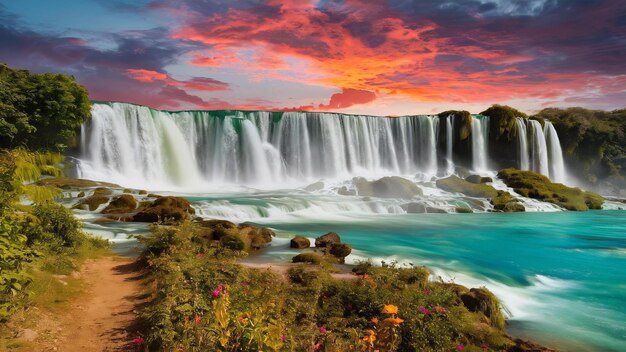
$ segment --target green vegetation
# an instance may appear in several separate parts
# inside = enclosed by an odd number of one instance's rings
[[[38,153],[15,150],[0,152],[0,189],[2,190],[0,198],[0,322],[4,322],[14,313],[29,302],[29,296],[34,291],[29,289],[34,277],[39,278],[54,274],[67,274],[77,268],[77,263],[89,253],[108,250],[108,242],[88,236],[82,231],[82,223],[72,215],[71,211],[51,200],[60,193],[59,189],[24,183],[36,180],[42,175],[56,175],[60,172],[55,166],[61,158],[57,153]],[[23,199],[33,201],[29,206],[19,201]]]
[[[604,111],[575,108],[564,109],[548,108],[539,112],[535,117],[551,120],[559,136],[569,170],[578,178],[600,190],[610,193],[618,193],[626,188],[626,110]]]
[[[490,124],[490,129],[489,133],[490,139],[500,140],[505,139],[508,141],[512,141],[516,135],[516,118],[518,117],[527,118],[527,115],[513,108],[508,106],[495,104],[486,110],[480,113],[482,115],[491,117]]]
[[[5,65],[0,64],[0,148],[26,147],[33,150],[43,149],[60,151],[75,144],[75,136],[82,123],[90,116],[91,104],[85,88],[75,82],[74,78],[60,74],[32,74],[25,70],[14,70]]]
[[[558,205],[568,210],[584,211],[590,209],[601,209],[604,199],[600,196],[592,192],[584,191],[578,188],[568,187],[559,183],[552,183],[546,176],[530,171],[523,171],[510,168],[499,171],[498,176],[510,187],[523,196],[532,198]]]
[[[370,182],[363,178],[354,178],[353,181],[358,191],[358,195],[362,196],[366,196],[386,198],[407,198],[409,199],[415,196],[421,196],[423,193],[420,187],[411,181],[397,176],[393,176],[389,177],[384,177],[378,180]]]
[[[459,344],[469,351],[483,350],[516,351],[526,350],[505,336],[502,330],[504,319],[498,302],[486,288],[470,290],[456,284],[428,281],[429,271],[422,267],[400,267],[393,263],[384,263],[381,268],[366,262],[354,268],[360,275],[351,279],[337,280],[329,272],[333,267],[326,265],[291,264],[286,277],[272,271],[246,268],[236,261],[247,253],[221,245],[220,241],[207,238],[199,224],[186,221],[177,226],[152,226],[152,235],[138,238],[145,247],[140,259],[146,266],[150,283],[146,286],[152,298],[143,315],[148,328],[145,337],[146,348],[150,350],[221,351],[371,351],[454,351]]]
[[[474,197],[493,198],[497,196],[497,190],[491,186],[486,184],[469,182],[454,175],[447,178],[437,180],[436,183],[437,187],[444,190],[449,192],[462,193],[469,196]]]

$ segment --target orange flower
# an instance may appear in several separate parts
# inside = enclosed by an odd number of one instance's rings
[[[368,335],[362,338],[365,343],[368,343],[373,344],[376,339],[377,338],[373,335]]]
[[[371,319],[371,322],[374,324],[378,324],[379,322],[379,320],[375,317]]]
[[[201,315],[196,314],[194,319],[196,324],[200,324],[200,323],[202,319]]]
[[[368,334],[371,336],[375,335],[375,331],[374,331],[370,329],[369,331],[368,329]]]
[[[398,312],[398,307],[394,305],[385,305],[383,309],[382,308],[382,313],[389,314],[397,314]]]
[[[400,318],[397,317],[393,318],[388,318],[383,321],[393,326],[398,326],[404,322],[404,320]]]

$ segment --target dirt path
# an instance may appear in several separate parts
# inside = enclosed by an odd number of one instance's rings
[[[133,263],[128,261],[115,260],[111,258],[104,258],[85,263],[80,273],[85,282],[87,291],[78,305],[74,306],[62,320],[62,331],[71,332],[59,347],[59,351],[128,351],[131,340],[136,337],[137,312],[142,300],[140,293],[139,275]]]
[[[141,295],[141,276],[134,263],[125,259],[106,257],[85,262],[80,272],[71,276],[81,280],[84,292],[70,301],[67,309],[59,314],[51,314],[40,311],[36,316],[37,321],[32,329],[28,329],[25,337],[29,342],[29,348],[39,351],[83,352],[118,351],[135,351],[137,346],[132,344],[132,340],[138,336],[138,312],[145,300]]]

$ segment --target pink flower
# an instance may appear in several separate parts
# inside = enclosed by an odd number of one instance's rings
[[[456,347],[456,348],[458,351],[462,351],[464,348],[465,347],[461,344],[458,344]]]
[[[137,337],[131,341],[134,344],[139,345],[143,345],[145,341],[142,337]]]
[[[446,309],[447,308],[441,307],[441,313],[446,313],[447,312]]]
[[[319,329],[321,333],[326,333],[328,332],[326,328],[324,326],[320,326]]]
[[[287,338],[285,335],[281,335],[281,336],[280,338],[283,343],[286,342]]]
[[[429,310],[424,307],[420,307],[418,311],[423,314],[428,315],[432,314],[431,313]]]
[[[220,291],[219,290],[215,290],[212,292],[212,296],[214,297],[218,297],[220,295]]]

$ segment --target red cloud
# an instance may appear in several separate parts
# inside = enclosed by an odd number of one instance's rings
[[[144,82],[163,81],[170,79],[167,74],[162,73],[150,70],[142,69],[127,69],[126,74],[130,77],[138,81]]]
[[[353,89],[343,89],[341,93],[336,93],[331,96],[330,101],[328,105],[320,105],[319,108],[323,110],[324,109],[340,109],[349,107],[354,105],[361,104],[365,104],[370,102],[376,99],[376,94],[370,91]]]

